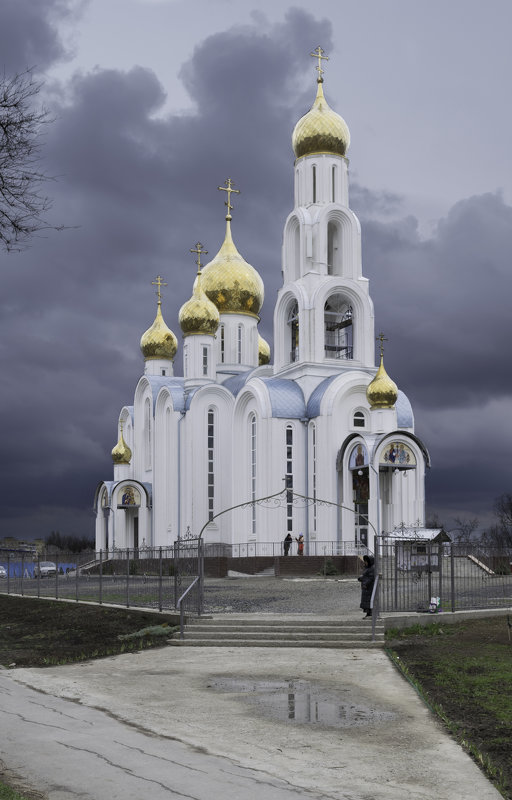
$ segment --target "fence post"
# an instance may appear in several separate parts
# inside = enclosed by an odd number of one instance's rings
[[[444,547],[444,543],[440,542],[438,546],[438,559],[439,581],[439,596],[440,607],[442,610],[443,592],[443,569]]]
[[[75,597],[77,603],[79,599],[79,575],[78,552],[75,556],[76,563],[75,564]]]
[[[163,573],[162,552],[162,548],[160,545],[159,552],[159,611],[162,612],[162,593]]]
[[[455,613],[455,585],[454,562],[454,545],[452,542],[450,546],[451,576],[451,611]]]
[[[204,594],[204,570],[203,547],[203,542],[202,538],[199,538],[198,543],[198,564],[199,586],[199,592],[198,613],[199,617],[203,612]]]
[[[178,576],[179,564],[179,558],[180,540],[179,535],[174,544],[174,607],[177,608],[178,604],[178,582],[179,574]]]
[[[9,596],[10,592],[10,563],[11,555],[9,552],[7,555],[7,593]]]
[[[24,596],[24,555],[22,552],[21,559],[21,595]],[[38,585],[38,597],[39,595],[39,583]]]
[[[102,602],[102,580],[103,558],[103,553],[102,549],[100,549],[99,556],[99,603],[101,606]]]
[[[428,603],[429,605],[432,595],[432,544],[430,541],[427,545],[427,557],[428,579]]]
[[[127,547],[126,554],[127,569],[126,574],[126,607],[128,608],[130,607],[129,588],[130,560],[130,549]]]

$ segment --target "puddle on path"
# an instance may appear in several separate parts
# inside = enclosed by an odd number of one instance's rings
[[[226,677],[213,680],[208,686],[220,691],[237,694],[241,700],[254,706],[258,712],[266,716],[293,724],[301,724],[340,728],[379,724],[394,719],[397,714],[367,705],[353,698],[349,689],[342,690],[338,693],[326,690],[312,682],[301,680],[275,680],[245,681]]]

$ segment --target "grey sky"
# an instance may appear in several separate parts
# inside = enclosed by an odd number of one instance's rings
[[[222,241],[224,207],[216,187],[230,174],[242,191],[235,208],[233,230],[238,248],[264,277],[266,294],[261,326],[264,337],[272,339],[272,309],[280,279],[281,228],[292,204],[293,157],[290,142],[293,125],[314,99],[315,75],[309,52],[320,43],[331,56],[325,73],[325,96],[351,127],[351,202],[363,225],[363,267],[376,308],[376,328],[387,334],[386,369],[413,402],[417,429],[431,451],[433,466],[427,485],[429,506],[450,528],[456,515],[489,518],[493,498],[511,488],[509,423],[512,389],[509,362],[512,231],[512,179],[509,148],[512,113],[506,89],[512,65],[508,38],[512,25],[512,7],[507,0],[480,5],[470,0],[415,2],[408,0],[325,1],[314,14],[307,2],[247,2],[243,0],[7,0],[4,4],[0,43],[7,73],[35,64],[46,79],[47,100],[56,117],[46,136],[45,167],[59,179],[48,188],[55,198],[52,219],[77,228],[35,239],[27,252],[0,256],[3,282],[0,347],[3,381],[3,476],[2,533],[31,537],[51,532],[93,532],[91,505],[95,484],[112,474],[110,450],[115,443],[117,414],[122,404],[130,404],[143,365],[137,343],[156,312],[152,281],[160,273],[168,280],[163,309],[167,323],[178,335],[177,311],[191,293],[195,265],[187,250],[200,238],[213,256]]]

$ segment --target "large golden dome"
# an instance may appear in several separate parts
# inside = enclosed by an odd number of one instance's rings
[[[132,457],[132,451],[126,443],[123,436],[123,427],[121,422],[120,428],[119,439],[111,453],[114,464],[129,464]]]
[[[173,360],[176,354],[178,345],[176,337],[166,324],[161,313],[161,302],[159,298],[156,317],[152,325],[142,336],[140,342],[140,347],[145,359],[168,359]]]
[[[398,390],[397,386],[391,378],[387,375],[383,362],[383,356],[381,353],[381,359],[379,368],[374,378],[367,388],[366,394],[371,410],[380,409],[390,409],[394,407],[398,397]]]
[[[257,317],[262,306],[264,297],[264,287],[262,279],[258,273],[238,252],[231,235],[230,220],[228,215],[226,229],[226,235],[223,243],[215,258],[204,267],[201,276],[201,285],[206,295],[216,306],[220,314],[229,313],[244,314]]]
[[[322,80],[319,79],[316,98],[309,112],[302,117],[296,124],[292,137],[292,145],[296,158],[318,153],[326,153],[345,156],[350,144],[350,135],[348,127],[342,117],[331,109],[323,95]]]
[[[179,322],[184,335],[204,334],[213,335],[216,333],[219,323],[219,311],[212,301],[207,297],[202,287],[202,276],[200,270],[198,270],[193,289],[193,295],[181,308],[179,314]]]

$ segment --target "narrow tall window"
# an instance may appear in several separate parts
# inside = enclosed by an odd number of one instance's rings
[[[290,532],[293,530],[293,430],[292,426],[287,426],[286,431],[286,480],[285,480],[287,492],[287,531]]]
[[[203,376],[207,376],[208,374],[208,347],[204,346],[202,349],[202,368]]]
[[[313,203],[316,203],[317,190],[316,175],[316,166],[312,166],[312,189]]]
[[[251,508],[251,532],[253,537],[256,537],[256,464],[256,435],[257,431],[256,426],[256,418],[255,414],[251,414],[250,419],[250,465],[251,499],[252,503]]]
[[[214,513],[215,484],[214,479],[214,456],[215,434],[215,420],[214,411],[210,409],[208,412],[207,423],[207,474],[208,496],[208,519],[212,520]]]
[[[353,313],[352,308],[343,296],[337,294],[329,297],[324,306],[324,343],[325,357],[331,359],[341,359],[345,360],[353,358]]]
[[[329,221],[327,228],[327,271],[329,275],[341,275],[341,266],[339,246],[339,232],[338,227],[335,222]]]
[[[238,325],[237,348],[237,363],[240,364],[242,363],[243,335],[243,330],[242,325]]]
[[[225,362],[225,328],[223,324],[220,327],[220,362],[223,363]]]
[[[299,322],[298,305],[296,301],[292,306],[288,315],[288,323],[290,334],[290,361],[293,362],[298,361],[299,357]]]
[[[336,166],[332,166],[332,193],[331,197],[333,203],[336,199],[335,187],[336,177]]]

